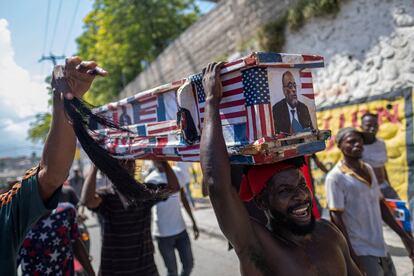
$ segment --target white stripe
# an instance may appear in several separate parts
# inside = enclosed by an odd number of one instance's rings
[[[241,72],[240,71],[236,71],[228,74],[224,74],[226,75],[221,76],[221,81],[224,81],[232,79],[240,76],[241,74]]]
[[[249,130],[248,128],[249,134],[249,142],[253,142],[254,140],[254,130],[252,116],[251,107],[247,107],[248,117],[248,124]]]
[[[142,115],[139,117],[140,121],[149,119],[153,119],[156,120],[157,116],[156,117],[156,113],[152,113],[150,114]]]
[[[271,126],[272,121],[271,118],[269,110],[270,109],[266,106],[264,106],[265,119],[266,127],[266,134],[267,136],[271,136],[272,135]]]
[[[225,108],[221,108],[219,111],[220,115],[232,113],[243,111],[245,110],[245,106],[243,105],[237,105],[239,106],[234,106]],[[204,112],[202,113],[200,113],[200,117],[203,118],[204,118]]]
[[[220,103],[226,103],[235,101],[239,100],[244,99],[244,97],[243,93],[238,93],[240,94],[233,95],[228,97],[222,98]],[[199,104],[199,109],[204,108],[205,104],[205,102],[203,102]],[[242,103],[244,104],[238,104],[242,106],[246,105],[244,103]]]
[[[243,88],[243,86],[242,82],[238,82],[236,83],[224,86],[223,89],[223,93],[233,90],[241,88]]]
[[[300,94],[312,94],[314,93],[312,88],[304,88],[306,89],[302,88],[301,87]]]
[[[160,129],[172,127],[176,126],[176,122],[174,121],[165,121],[163,122],[158,124],[150,125],[146,126],[148,127],[148,132],[153,131],[159,130]]]
[[[301,77],[300,80],[302,84],[307,83],[312,83],[312,78],[309,78]]]
[[[220,72],[222,74],[235,70],[241,68],[245,66],[245,62],[243,60],[242,62],[234,64],[234,65],[227,67],[223,68]]]
[[[147,102],[143,104],[141,102],[140,109],[146,109],[154,107],[157,107],[157,102],[156,100],[154,101]]]
[[[256,121],[255,124],[256,122],[256,129],[257,137],[262,137],[262,133],[260,121],[259,114],[259,105],[253,105],[254,109]]]
[[[245,123],[246,121],[246,120],[245,116],[241,116],[243,117],[238,117],[226,119],[222,119],[221,121],[223,126],[224,125],[232,125],[241,123]]]

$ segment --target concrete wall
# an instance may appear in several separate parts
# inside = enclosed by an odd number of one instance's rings
[[[160,55],[152,64],[133,81],[125,87],[120,96],[122,98],[159,85],[179,79],[200,71],[209,62],[220,59],[233,53],[237,52],[239,45],[250,39],[258,30],[260,26],[284,13],[287,7],[297,2],[297,0],[290,1],[286,0],[221,0],[215,8],[190,27],[181,35],[167,48]]]

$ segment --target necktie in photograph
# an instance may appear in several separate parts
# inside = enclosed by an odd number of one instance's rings
[[[295,110],[290,110],[292,115],[291,128],[294,133],[300,132],[303,131],[303,127],[301,125],[297,119],[296,121],[295,114]]]

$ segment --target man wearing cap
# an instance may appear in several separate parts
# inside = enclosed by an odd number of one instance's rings
[[[206,95],[205,110],[205,118],[200,147],[204,184],[208,186],[211,201],[221,229],[234,248],[240,262],[240,271],[244,275],[362,275],[350,256],[346,240],[337,228],[327,221],[315,221],[312,212],[311,194],[299,168],[301,159],[288,162],[281,162],[276,164],[252,166],[243,177],[240,196],[231,184],[230,167],[227,151],[223,136],[219,110],[219,106],[222,95],[222,89],[219,74],[222,64],[211,63],[204,71],[203,84]],[[269,223],[265,226],[250,219],[240,197],[244,200],[250,200],[254,199],[259,208],[265,212]]]
[[[353,128],[343,128],[338,133],[336,137],[336,142],[342,153],[343,157],[328,174],[325,183],[329,210],[332,220],[342,232],[347,239],[351,255],[358,265],[368,276],[373,275],[395,275],[395,268],[386,259],[386,245],[384,241],[382,225],[382,220],[390,226],[401,238],[412,261],[414,256],[414,241],[397,223],[384,201],[376,176],[371,166],[361,160],[363,148],[363,144],[362,133]]]

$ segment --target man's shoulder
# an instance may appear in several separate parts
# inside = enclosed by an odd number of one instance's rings
[[[277,102],[273,105],[272,110],[278,110],[282,109],[286,107],[287,109],[286,103],[286,99],[283,99]]]
[[[327,173],[326,178],[326,179],[333,180],[340,178],[344,175],[339,168],[339,163],[338,163]]]
[[[314,234],[325,237],[323,238],[325,239],[334,240],[341,239],[342,235],[339,229],[331,222],[325,219],[320,219],[316,221],[316,222]]]

